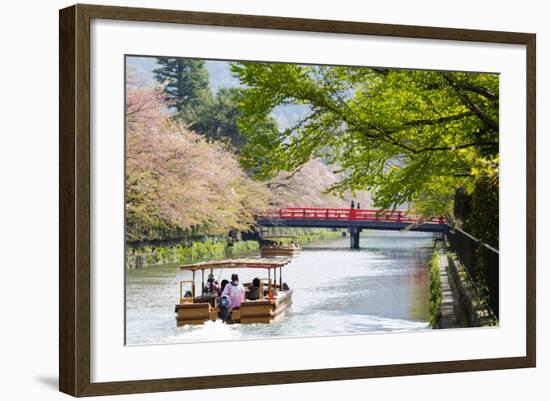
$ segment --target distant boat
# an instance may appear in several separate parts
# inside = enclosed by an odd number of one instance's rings
[[[180,281],[180,293],[179,302],[175,306],[177,326],[192,325],[198,325],[206,322],[221,319],[226,322],[243,324],[258,323],[272,324],[281,320],[292,303],[292,291],[282,280],[282,267],[290,262],[289,258],[278,258],[274,259],[233,259],[218,261],[204,262],[184,265],[179,268],[185,271],[190,271],[194,274],[192,280]],[[260,279],[259,293],[259,299],[255,300],[244,299],[239,308],[235,308],[225,312],[220,304],[220,298],[217,293],[205,291],[204,274],[205,270],[209,270],[211,275],[213,270],[230,269],[244,269],[243,268],[266,269],[269,277]],[[196,296],[195,289],[195,280],[196,272],[201,272],[202,277],[201,294]],[[248,294],[250,283],[244,283],[246,291],[245,298]],[[185,284],[190,285],[190,289],[184,293],[183,289]],[[279,274],[277,278],[277,270],[279,270]]]
[[[293,257],[298,256],[301,252],[301,247],[298,245],[265,245],[260,248],[261,257],[266,258],[277,257],[281,256],[288,257]]]
[[[280,257],[294,257],[298,256],[301,252],[301,247],[297,243],[295,236],[281,235],[277,236],[262,237],[262,239],[269,241],[269,243],[261,246],[260,251],[261,257],[265,258]],[[279,239],[282,238],[293,238],[292,242],[289,244],[276,243],[275,239]]]

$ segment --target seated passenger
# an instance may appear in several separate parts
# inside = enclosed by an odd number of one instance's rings
[[[208,278],[207,282],[205,286],[205,293],[212,294],[216,294],[218,297],[221,293],[221,288],[217,280],[215,280],[214,275],[210,274]]]
[[[260,282],[259,278],[254,278],[248,292],[247,299],[250,300],[258,300],[260,297],[259,286],[260,288]]]

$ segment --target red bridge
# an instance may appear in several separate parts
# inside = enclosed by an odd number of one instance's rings
[[[403,210],[387,210],[340,208],[316,208],[290,207],[269,211],[256,217],[257,224],[266,227],[274,227],[278,226],[291,227],[347,228],[351,235],[351,248],[359,248],[359,235],[362,229],[385,230],[401,230],[406,229],[414,231],[445,232],[449,229],[446,218],[441,216],[429,219],[423,219],[418,216]]]

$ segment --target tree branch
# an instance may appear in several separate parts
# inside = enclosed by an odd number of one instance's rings
[[[445,79],[457,93],[461,99],[464,104],[479,118],[486,124],[490,127],[497,132],[499,131],[499,125],[497,121],[495,121],[486,115],[476,103],[472,101],[464,91],[449,74],[444,73],[443,76]]]
[[[479,142],[475,142],[457,145],[455,146],[433,147],[427,147],[414,151],[417,153],[432,151],[446,151],[451,150],[462,149],[472,147],[483,146],[487,146],[498,147],[500,143],[489,141],[483,141]]]
[[[478,86],[468,83],[456,83],[457,86],[465,90],[473,92],[478,94],[490,100],[498,100],[498,96],[492,93],[489,89]]]
[[[408,122],[404,123],[405,126],[429,125],[434,125],[445,122],[458,120],[462,118],[474,115],[474,112],[465,112],[456,115],[443,117],[435,119],[431,119],[415,120]]]

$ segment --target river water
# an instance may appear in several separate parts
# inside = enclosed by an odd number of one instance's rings
[[[293,303],[284,320],[276,324],[228,325],[219,322],[208,322],[201,326],[176,327],[174,308],[179,296],[179,281],[190,279],[191,272],[181,272],[176,265],[159,266],[128,271],[126,275],[126,341],[127,345],[214,341],[282,337],[298,337],[325,336],[428,329],[429,297],[429,261],[433,245],[433,238],[431,233],[380,231],[362,231],[359,250],[350,250],[349,237],[319,241],[304,246],[301,254],[283,269],[283,280],[294,290]],[[237,271],[242,282],[250,282],[255,276],[264,274],[264,270],[222,270],[220,281]]]

